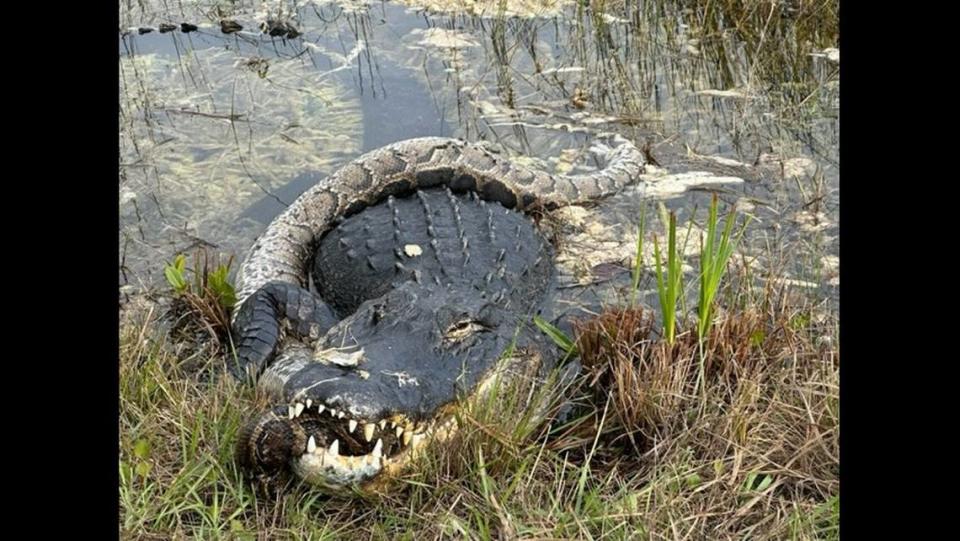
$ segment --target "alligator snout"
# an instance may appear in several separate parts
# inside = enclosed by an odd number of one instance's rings
[[[239,446],[246,465],[265,478],[282,479],[292,472],[314,484],[331,488],[362,484],[406,461],[414,451],[439,435],[447,435],[454,429],[453,412],[458,402],[492,372],[501,352],[509,346],[513,331],[500,324],[504,320],[493,305],[481,300],[465,301],[453,290],[422,290],[410,283],[361,306],[356,312],[330,329],[314,350],[290,345],[269,372],[282,375],[273,383],[273,391],[283,403],[252,422]]]

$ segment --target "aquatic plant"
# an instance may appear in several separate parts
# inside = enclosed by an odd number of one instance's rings
[[[749,216],[735,236],[733,230],[737,215],[735,206],[728,214],[723,231],[718,238],[718,198],[715,193],[711,202],[707,223],[707,234],[705,244],[702,234],[700,238],[700,285],[698,311],[697,334],[700,347],[700,379],[697,386],[702,386],[702,381],[705,361],[703,343],[713,322],[715,301],[721,280],[726,271],[728,260],[742,237],[750,220]]]
[[[641,209],[640,221],[637,227],[637,233],[636,254],[634,264],[632,269],[631,284],[631,299],[630,304],[634,305],[635,303],[643,268],[643,251],[645,226],[646,206]]]
[[[675,343],[677,303],[682,291],[682,261],[676,245],[676,212],[669,212],[668,243],[666,261],[666,269],[664,269],[659,242],[654,236],[654,249],[656,264],[656,275],[660,306],[663,319],[663,336],[667,343],[671,346]]]
[[[177,319],[179,329],[198,327],[204,328],[217,345],[229,339],[230,313],[237,300],[235,288],[229,278],[233,257],[229,256],[224,263],[219,256],[212,258],[205,249],[200,248],[194,253],[191,266],[187,268],[187,257],[183,254],[178,254],[171,263],[165,264],[164,275],[174,292],[174,303],[170,311]]]

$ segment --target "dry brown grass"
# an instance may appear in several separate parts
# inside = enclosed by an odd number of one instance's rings
[[[711,330],[705,347],[706,389],[695,392],[699,355],[695,327],[680,335],[672,348],[651,333],[652,319],[638,309],[613,310],[580,326],[578,342],[587,374],[584,385],[591,395],[593,411],[568,428],[554,448],[574,447],[599,428],[604,413],[599,456],[608,468],[642,472],[651,491],[654,522],[673,528],[678,521],[686,525],[674,533],[690,532],[696,538],[786,537],[796,535],[801,523],[817,509],[836,520],[825,508],[835,504],[839,493],[839,357],[836,349],[828,346],[830,332],[809,324],[809,314],[795,302],[769,298],[759,307],[722,316]],[[655,482],[658,475],[674,476],[678,487]]]

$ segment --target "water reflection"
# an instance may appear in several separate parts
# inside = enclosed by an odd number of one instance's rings
[[[587,149],[593,133],[614,129],[644,145],[669,174],[702,171],[746,180],[728,185],[724,199],[756,201],[758,244],[804,244],[818,258],[835,256],[837,249],[839,163],[838,64],[821,51],[838,43],[833,6],[799,14],[787,3],[760,3],[737,14],[724,12],[726,2],[691,9],[674,2],[508,2],[509,11],[498,13],[494,2],[477,3],[469,10],[443,10],[449,0],[390,2],[238,2],[211,10],[204,4],[137,3],[121,5],[121,20],[127,26],[157,25],[163,22],[197,21],[198,31],[124,35],[120,40],[120,145],[121,283],[157,284],[162,262],[193,245],[206,244],[239,255],[273,216],[305,189],[360,152],[413,136],[440,135],[489,140],[517,159],[552,171],[565,172],[596,167]],[[602,224],[631,226],[640,202],[636,195],[618,199],[590,216]],[[292,40],[262,36],[256,27],[267,18],[289,20],[304,35]],[[704,193],[688,192],[669,204],[690,211]],[[237,20],[245,30],[228,36],[220,32],[219,19]],[[794,274],[807,272],[809,261],[795,263]],[[819,225],[802,227],[809,211]]]

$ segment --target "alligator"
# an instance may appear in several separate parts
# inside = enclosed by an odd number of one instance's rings
[[[263,486],[278,486],[298,478],[331,493],[350,487],[366,492],[378,490],[431,444],[451,436],[457,429],[456,409],[519,374],[542,374],[555,365],[560,353],[527,324],[538,311],[549,316],[554,281],[553,248],[533,219],[562,205],[587,204],[615,193],[639,178],[645,164],[642,152],[619,134],[602,134],[607,142],[594,147],[606,161],[603,170],[581,175],[553,175],[514,163],[487,145],[440,137],[411,138],[367,153],[311,187],[270,223],[248,252],[237,275],[237,303],[232,322],[236,348],[229,367],[236,377],[255,381],[275,405],[248,421],[239,433],[235,455],[245,473]]]
[[[157,27],[145,25],[128,28],[120,30],[122,36],[135,33],[139,35],[147,34],[156,31],[163,34],[179,30],[183,33],[195,32],[210,25],[205,23],[195,24],[184,22],[179,24],[161,23]],[[280,37],[286,39],[292,39],[302,36],[302,32],[289,22],[277,19],[268,19],[257,25],[262,34],[266,34],[272,37]],[[220,31],[224,34],[235,34],[244,31],[244,25],[234,20],[222,19],[219,23]]]

